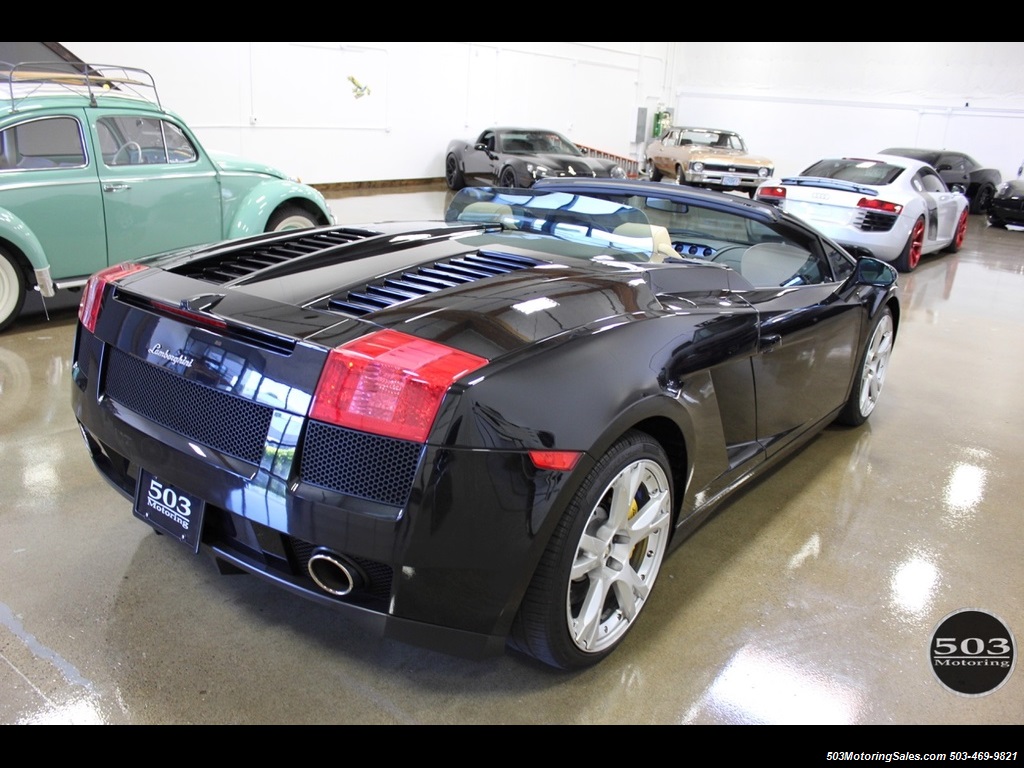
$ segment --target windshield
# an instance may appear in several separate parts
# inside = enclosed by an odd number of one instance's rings
[[[600,258],[602,254],[617,260],[635,261],[650,261],[655,250],[654,236],[647,218],[643,212],[621,203],[562,192],[536,192],[521,189],[467,188],[460,191],[451,202],[445,216],[446,222],[500,224],[503,230],[531,235],[547,235],[568,242],[591,246],[598,251],[584,254],[590,258]]]
[[[556,132],[548,131],[531,131],[526,130],[505,132],[500,135],[500,151],[513,154],[559,154],[577,156],[582,156],[581,151],[570,141]]]
[[[905,169],[901,166],[877,161],[848,158],[821,160],[803,171],[802,176],[833,179],[874,186],[891,184]]]
[[[745,144],[739,135],[731,132],[700,128],[678,128],[669,139],[679,145],[695,145],[734,150],[746,151]]]

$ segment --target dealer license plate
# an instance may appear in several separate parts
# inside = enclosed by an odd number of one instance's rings
[[[730,175],[725,175],[723,178],[723,185],[728,186],[738,186],[740,183],[740,179],[738,176]]]
[[[176,538],[195,552],[199,550],[205,502],[161,480],[145,470],[141,470],[133,512],[135,516],[150,524],[158,530]]]

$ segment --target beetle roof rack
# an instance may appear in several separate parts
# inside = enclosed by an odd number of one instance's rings
[[[140,98],[161,107],[154,79],[146,70],[118,65],[92,64],[69,62],[46,61],[42,62],[23,62],[15,64],[0,61],[0,85],[6,82],[11,102],[15,104],[33,95],[65,91],[88,96],[91,105],[95,107],[97,94],[116,94]]]

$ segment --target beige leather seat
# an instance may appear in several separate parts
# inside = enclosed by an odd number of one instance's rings
[[[648,225],[637,222],[630,222],[615,227],[614,234],[623,237],[637,240],[639,247],[649,248],[652,252],[651,262],[662,262],[667,256],[679,256],[672,245],[671,237],[666,227],[658,225]]]
[[[510,205],[484,201],[469,203],[464,210],[458,214],[458,220],[468,222],[503,223],[503,217],[508,217],[511,221],[512,211]]]

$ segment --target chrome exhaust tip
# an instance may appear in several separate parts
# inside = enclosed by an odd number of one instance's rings
[[[307,564],[307,571],[318,587],[330,594],[337,596],[345,596],[363,585],[365,580],[359,568],[353,563],[343,556],[322,548],[314,551]]]

